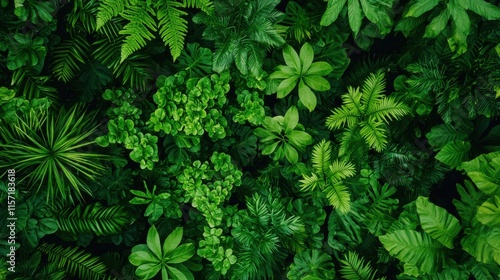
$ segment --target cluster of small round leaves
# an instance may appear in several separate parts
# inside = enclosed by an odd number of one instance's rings
[[[230,197],[233,186],[237,186],[241,185],[241,180],[242,172],[235,167],[231,162],[231,157],[223,153],[214,152],[209,162],[194,161],[191,165],[186,166],[182,173],[176,177],[186,193],[186,202],[191,201],[192,206],[198,209],[205,217],[210,227],[215,227],[221,225],[224,213],[220,206],[226,199]]]
[[[266,115],[264,107],[264,100],[260,97],[258,92],[255,91],[251,93],[247,90],[244,90],[237,94],[237,100],[241,107],[233,117],[233,121],[243,125],[245,121],[257,126],[261,125]]]
[[[202,257],[212,262],[215,271],[220,271],[221,275],[225,275],[231,266],[236,263],[237,257],[233,255],[232,244],[232,237],[227,237],[223,234],[223,230],[220,228],[216,228],[204,227],[203,239],[199,242],[199,249],[197,250],[197,254]]]
[[[159,89],[153,96],[154,101],[159,107],[152,113],[148,123],[152,129],[166,133],[174,136],[180,133],[188,135],[196,135],[200,136],[207,132],[210,138],[215,140],[224,138],[226,134],[227,121],[223,115],[221,109],[227,103],[226,95],[229,90],[229,84],[230,76],[228,72],[224,72],[219,75],[217,74],[200,78],[192,78],[185,80],[186,72],[182,71],[172,76],[166,77],[160,77],[157,82]]]

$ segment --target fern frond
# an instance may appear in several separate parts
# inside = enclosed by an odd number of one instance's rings
[[[385,74],[381,69],[376,72],[371,74],[365,81],[362,87],[362,94],[361,98],[365,107],[365,112],[371,112],[376,105],[382,100],[384,96],[380,94],[385,90]]]
[[[376,106],[370,108],[372,110],[365,112],[371,116],[369,117],[378,121],[383,121],[387,123],[393,120],[398,120],[404,116],[409,113],[409,108],[404,104],[396,101],[389,97],[390,98],[385,98],[380,100]]]
[[[371,267],[370,262],[365,263],[365,260],[356,253],[357,252],[348,251],[343,260],[340,260],[341,266],[340,272],[342,275],[343,279],[350,280],[371,280],[375,279],[376,271]]]
[[[67,248],[54,244],[45,243],[37,247],[40,251],[48,255],[48,262],[57,264],[57,267],[63,268],[72,276],[78,277],[78,279],[99,280],[103,278],[107,269],[105,265],[100,261],[98,257],[93,257],[91,254],[81,250],[77,247],[73,248],[69,247]]]
[[[350,194],[346,186],[339,184],[333,184],[325,188],[324,191],[331,205],[333,206],[343,214],[347,214],[351,208],[351,201]]]
[[[179,57],[183,49],[185,37],[187,33],[187,21],[182,17],[188,14],[178,8],[183,7],[182,3],[174,1],[161,1],[161,3],[157,8],[157,18],[159,21],[158,26],[160,27],[159,32],[162,39],[166,46],[168,45],[174,61]]]
[[[349,127],[357,123],[358,121],[359,114],[355,112],[346,106],[342,106],[333,110],[332,111],[333,114],[327,117],[326,122],[326,126],[331,130],[333,130],[338,129],[342,127],[347,123]]]
[[[121,48],[121,63],[131,54],[145,46],[147,42],[155,38],[155,35],[151,32],[156,32],[156,20],[151,16],[155,16],[154,10],[150,7],[143,5],[141,6],[134,6],[130,7],[121,13],[122,17],[130,21],[130,22],[125,25],[123,30],[121,30],[118,34],[127,35]]]
[[[361,100],[362,94],[359,88],[349,87],[348,88],[348,94],[344,94],[341,98],[345,105],[346,106],[356,114],[359,116],[363,113],[362,110]]]
[[[208,0],[184,0],[184,6],[190,8],[197,8],[209,15],[213,13],[214,9],[214,7],[212,1]]]
[[[331,155],[332,150],[331,147],[331,143],[330,141],[322,140],[321,142],[314,146],[312,153],[312,161],[315,172],[320,174],[324,176],[325,174],[328,170],[328,166],[330,165]]]
[[[55,48],[53,55],[52,71],[55,77],[59,80],[61,80],[66,83],[74,77],[76,72],[80,71],[80,66],[84,63],[89,49],[89,45],[86,39],[80,36],[73,39],[69,39],[64,41]]]
[[[329,176],[335,183],[340,181],[344,179],[355,175],[355,166],[351,163],[347,161],[341,160],[335,160],[329,167],[330,172]]]
[[[128,222],[128,215],[123,206],[116,205],[105,207],[99,203],[95,203],[86,206],[85,209],[82,205],[78,205],[75,209],[74,207],[67,208],[59,213],[54,213],[60,230],[76,234],[79,233],[94,233],[99,236],[102,235],[109,235],[119,233]]]
[[[301,190],[304,191],[312,191],[316,189],[320,184],[320,180],[316,174],[314,172],[311,176],[303,175],[303,179],[299,180],[299,181],[301,184]]]
[[[152,84],[153,78],[153,72],[150,66],[155,64],[151,62],[151,57],[146,53],[141,52],[130,55],[127,59],[117,66],[117,68],[113,70],[113,74],[117,77],[122,77],[122,84],[126,84],[130,87],[139,89],[146,92],[147,87]]]
[[[369,121],[364,121],[360,123],[361,128],[360,133],[363,138],[367,142],[370,147],[375,149],[377,152],[381,152],[385,147],[387,143],[386,129],[383,126],[385,125],[381,122],[367,120]]]
[[[96,29],[99,30],[105,24],[114,17],[115,17],[124,11],[125,11],[126,7],[130,5],[128,0],[103,0],[100,5],[98,11],[96,18],[96,24],[97,22]]]

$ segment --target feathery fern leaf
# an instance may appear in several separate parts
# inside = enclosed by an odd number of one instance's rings
[[[159,32],[162,39],[166,46],[168,44],[174,61],[179,57],[183,49],[184,45],[184,39],[187,33],[187,21],[182,17],[188,13],[178,9],[184,6],[181,3],[173,1],[160,1],[162,4],[158,4],[157,17],[159,21],[158,25],[160,28]]]
[[[324,187],[324,192],[330,204],[340,211],[340,212],[344,214],[348,213],[351,209],[351,202],[350,193],[347,188],[347,187],[341,184],[335,184],[329,185],[325,188]]]
[[[99,7],[96,19],[97,24],[96,25],[96,29],[99,30],[105,24],[114,17],[115,17],[124,11],[130,4],[129,5],[129,0],[103,0],[100,6]]]
[[[155,19],[151,16],[156,16],[154,11],[151,7],[145,6],[133,6],[126,9],[121,13],[122,17],[129,21],[119,33],[126,36],[121,47],[121,58],[120,63],[122,63],[129,55],[142,48],[148,43],[146,42],[155,38],[155,34],[151,33],[157,31]]]
[[[81,205],[77,205],[76,208],[73,207],[65,209],[58,213],[54,213],[60,230],[74,234],[81,233],[94,233],[99,236],[102,235],[110,235],[120,232],[128,222],[128,215],[123,206],[116,205],[105,207],[98,202],[84,207]]]
[[[89,45],[86,39],[80,36],[66,40],[57,46],[53,52],[53,56],[52,71],[55,77],[59,80],[61,80],[66,83],[74,77],[76,72],[80,71],[80,66],[84,63],[89,49]]]
[[[101,280],[105,275],[107,269],[105,265],[100,261],[98,257],[93,257],[91,254],[81,250],[77,247],[71,248],[72,247],[65,248],[59,245],[45,243],[37,247],[40,251],[48,255],[48,262],[57,264],[57,266],[66,270],[69,275],[78,277],[78,279]]]
[[[330,141],[322,140],[321,142],[314,146],[312,153],[312,160],[313,166],[318,174],[320,174],[324,176],[328,169],[331,162],[331,143]]]
[[[340,272],[343,278],[347,280],[371,280],[375,279],[376,270],[372,269],[370,262],[365,263],[365,260],[356,253],[357,252],[349,251],[344,255],[344,259],[340,260],[341,266]]]

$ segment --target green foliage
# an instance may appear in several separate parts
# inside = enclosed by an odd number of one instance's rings
[[[313,170],[311,177],[303,173],[303,178],[300,182],[302,191],[313,191],[319,187],[326,197],[331,205],[332,205],[342,213],[345,214],[349,212],[351,208],[351,198],[347,187],[344,185],[343,180],[352,176],[355,174],[355,168],[353,164],[347,161],[341,160],[331,160],[332,149],[329,141],[322,140],[321,142],[314,146],[312,154]]]
[[[1,167],[15,168],[19,172],[26,170],[26,176],[29,186],[37,188],[37,192],[43,189],[47,189],[47,201],[53,202],[58,199],[73,201],[73,194],[79,199],[83,198],[83,193],[92,194],[89,188],[82,178],[93,180],[105,169],[99,161],[104,159],[104,155],[91,152],[80,152],[81,148],[91,146],[94,142],[87,139],[95,132],[96,128],[92,126],[93,118],[85,113],[78,104],[67,111],[62,107],[57,114],[53,111],[39,111],[31,110],[25,114],[19,115],[16,123],[0,127],[2,138],[0,154],[1,158],[0,163]]]
[[[12,44],[16,44],[10,48],[7,59],[7,66],[9,70],[15,70],[20,68],[24,66],[30,66],[35,67],[40,64],[43,65],[46,54],[46,49],[43,38],[39,37],[32,38],[29,34],[21,34],[17,33],[19,34],[14,35],[14,40]]]
[[[171,194],[166,192],[160,194],[156,194],[156,184],[151,192],[147,187],[146,182],[144,182],[144,186],[146,190],[146,192],[134,190],[129,191],[136,196],[128,202],[135,205],[147,204],[148,205],[145,211],[144,216],[149,218],[149,223],[154,223],[159,220],[162,215],[165,215],[165,217],[180,218],[182,214],[180,208],[174,203],[177,201],[172,201]]]
[[[220,228],[216,228],[204,227],[204,231],[203,233],[204,239],[200,240],[199,247],[197,254],[202,257],[210,261],[213,265],[215,271],[220,271],[221,275],[226,275],[231,266],[237,262],[237,257],[233,254],[233,250],[228,246],[232,246],[232,242],[233,238],[223,235],[223,230]]]
[[[72,79],[75,75],[81,68],[82,64],[86,63],[86,58],[88,54],[90,47],[88,41],[83,37],[79,36],[74,38],[69,39],[59,44],[53,52],[52,72],[57,79],[62,81],[67,82]]]
[[[59,209],[53,213],[56,218],[59,230],[72,234],[89,233],[93,233],[98,236],[115,234],[120,232],[129,222],[128,214],[124,207],[119,205],[109,206],[104,206],[99,202],[98,202],[84,206],[79,204],[75,207],[68,207],[64,209]]]
[[[180,136],[187,135],[202,136],[206,131],[210,137],[215,140],[224,138],[226,134],[227,121],[221,109],[227,102],[226,94],[229,90],[229,86],[230,76],[228,72],[224,72],[219,75],[214,74],[200,78],[190,78],[186,80],[186,72],[182,71],[174,75],[166,77],[164,76],[158,78],[157,83],[159,89],[153,96],[154,102],[158,105],[156,110],[152,113],[148,123],[150,127],[156,131],[160,131],[173,136]]]
[[[406,23],[403,19],[425,18],[430,22],[425,29],[424,38],[434,38],[441,34],[447,37],[448,43],[450,50],[458,55],[465,53],[468,47],[467,43],[467,39],[471,31],[471,26],[474,21],[470,18],[468,10],[488,20],[500,20],[500,8],[484,0],[454,0],[446,2],[442,2],[438,0],[417,0],[411,2],[405,9],[402,20],[397,24],[396,29],[407,33],[415,27]],[[448,22],[452,23],[450,28]]]
[[[330,73],[333,69],[329,63],[322,61],[313,62],[314,56],[314,51],[311,45],[305,42],[300,51],[300,57],[291,46],[287,45],[283,50],[283,55],[286,65],[281,65],[276,68],[276,71],[269,76],[270,79],[283,79],[280,83],[277,90],[277,98],[285,98],[296,86],[298,82],[298,90],[299,98],[302,104],[311,111],[313,111],[317,104],[317,99],[311,89],[318,91],[325,91],[330,89],[330,83],[326,79],[322,77]]]
[[[254,134],[260,138],[261,147],[263,155],[269,155],[274,153],[273,160],[279,160],[285,157],[290,163],[295,164],[299,161],[299,155],[297,151],[303,152],[306,146],[312,144],[312,137],[308,133],[304,131],[304,127],[298,123],[299,119],[299,114],[296,107],[292,106],[286,112],[285,116],[266,117],[262,123],[264,128],[259,127],[254,130]]]
[[[202,34],[205,39],[215,41],[215,51],[213,55],[213,70],[220,73],[230,68],[233,62],[241,73],[245,75],[250,73],[254,76],[259,77],[262,71],[263,61],[268,47],[275,47],[283,45],[285,42],[278,32],[278,28],[277,24],[284,18],[284,14],[275,9],[280,1],[276,0],[234,0],[226,1],[216,0],[214,3],[215,9],[212,14],[202,13],[197,14],[193,19],[196,23],[205,24],[207,27]]]
[[[371,266],[370,262],[365,263],[364,259],[354,252],[348,251],[349,252],[345,255],[345,259],[340,260],[342,269],[340,271],[342,275],[343,279],[354,280],[370,280],[375,279],[376,269],[375,272]]]
[[[148,232],[146,244],[140,244],[133,247],[132,252],[129,256],[130,263],[137,267],[136,274],[140,279],[151,279],[161,271],[161,276],[163,280],[172,278],[177,279],[194,279],[193,273],[183,263],[189,260],[195,253],[193,243],[186,243],[179,245],[183,236],[183,227],[176,228],[164,241],[162,246],[158,232],[155,226],[151,226]]]
[[[176,177],[185,193],[185,203],[191,202],[192,206],[200,211],[207,220],[209,226],[213,228],[221,225],[224,216],[224,212],[221,208],[223,202],[230,197],[233,186],[237,186],[241,185],[241,179],[242,173],[231,162],[231,157],[223,153],[214,152],[210,158],[210,162],[193,161],[191,165],[185,167],[181,174]]]
[[[337,1],[333,0],[329,0],[327,6],[320,23],[323,26],[327,26],[335,22],[341,13],[345,15],[342,11],[346,6],[349,24],[355,36],[357,36],[361,28],[362,22],[365,17],[377,27],[380,34],[388,34],[392,28],[393,22],[393,16],[392,7],[396,1],[392,0],[375,1],[363,0],[343,0]]]
[[[346,154],[353,138],[356,134],[360,135],[368,146],[380,152],[384,149],[387,143],[387,130],[385,126],[389,121],[398,120],[408,113],[408,107],[402,103],[395,101],[393,98],[382,95],[385,87],[384,74],[381,70],[372,74],[366,79],[360,93],[360,88],[355,88],[349,87],[347,94],[342,95],[343,105],[332,110],[332,114],[326,120],[327,127],[332,130],[338,129],[347,125],[348,129],[343,134],[340,151],[340,155]]]
[[[241,108],[237,112],[233,117],[233,121],[242,124],[246,121],[253,125],[261,125],[265,118],[266,113],[264,106],[264,100],[260,96],[258,92],[256,91],[251,92],[247,90],[243,90],[237,94],[237,100]]]
[[[131,54],[144,47],[148,42],[158,37],[161,38],[165,45],[170,47],[170,51],[174,61],[179,57],[184,46],[184,41],[187,31],[187,20],[183,17],[188,14],[180,8],[193,7],[200,8],[202,11],[211,12],[212,8],[210,1],[198,0],[200,1],[178,1],[174,0],[164,1],[129,1],[107,0],[101,3],[99,10],[96,16],[96,30],[98,30],[115,17],[119,15],[128,22],[119,33],[126,36],[121,47],[121,59],[120,63],[124,62]]]
[[[500,167],[500,152],[495,152],[483,155],[482,155],[468,162],[464,162],[461,166],[467,173],[468,175],[480,190],[489,196],[500,195],[500,184],[498,181],[498,177],[494,174],[498,174]]]
[[[37,247],[40,251],[48,255],[48,262],[56,264],[58,268],[64,268],[68,275],[74,276],[80,279],[90,279],[88,280],[97,279],[95,280],[102,279],[107,269],[105,265],[101,262],[99,258],[91,255],[91,254],[79,249],[78,247],[65,247],[54,244],[45,243]]]
[[[180,71],[186,71],[190,78],[196,77],[200,78],[207,75],[211,73],[212,67],[212,53],[210,49],[201,47],[198,43],[188,43],[185,48],[182,52],[179,58],[178,64],[176,64],[176,68]]]
[[[332,258],[328,255],[317,250],[305,250],[295,255],[294,259],[294,263],[290,264],[290,270],[287,274],[287,279],[295,280],[304,279],[316,280],[323,279],[334,279],[335,272],[333,263]]]

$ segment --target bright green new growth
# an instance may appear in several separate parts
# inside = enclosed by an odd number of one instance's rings
[[[291,106],[284,116],[266,117],[262,123],[264,128],[259,127],[254,130],[254,134],[260,138],[261,147],[263,155],[269,155],[274,153],[273,160],[279,160],[285,157],[290,163],[295,164],[299,161],[299,156],[298,151],[303,152],[306,146],[310,145],[313,141],[311,135],[304,131],[304,127],[298,123],[299,119],[299,114],[296,106]]]
[[[161,271],[161,276],[162,280],[175,279],[195,280],[193,274],[183,263],[189,260],[195,253],[193,243],[187,243],[180,245],[183,234],[183,227],[178,227],[164,240],[163,245],[160,242],[160,237],[155,226],[151,226],[148,232],[147,239],[147,244],[141,244],[137,245],[132,248],[132,253],[129,257],[129,260],[132,265],[137,266],[136,275],[141,279],[145,280],[153,278]]]
[[[387,130],[384,126],[390,121],[397,120],[409,113],[409,109],[405,104],[395,101],[392,97],[387,97],[382,94],[385,88],[384,73],[380,70],[371,74],[365,81],[360,92],[360,88],[348,87],[348,93],[342,95],[343,105],[333,110],[331,115],[326,119],[326,126],[331,130],[335,130],[343,127],[347,125],[347,130],[343,133],[343,137],[341,142],[340,155],[345,154],[348,150],[350,143],[355,135],[360,135],[364,140],[368,147],[380,152],[384,149],[387,143]]]
[[[351,199],[349,191],[342,181],[347,178],[355,175],[355,168],[353,164],[347,161],[341,160],[331,160],[332,149],[329,141],[323,140],[314,147],[312,154],[313,171],[311,176],[303,175],[304,179],[300,180],[302,191],[313,191],[318,188],[324,193],[330,204],[340,211],[343,214],[347,214],[351,208]]]
[[[325,91],[330,89],[330,83],[326,79],[322,77],[330,73],[333,69],[329,63],[321,61],[317,62],[313,62],[314,56],[314,51],[312,47],[309,43],[305,43],[300,50],[300,57],[297,53],[291,46],[287,45],[283,50],[283,55],[286,65],[279,65],[273,73],[268,77],[271,79],[283,79],[280,83],[277,90],[277,98],[285,98],[298,84],[298,92],[301,103],[312,112],[317,104],[317,99],[311,89],[318,91]]]

